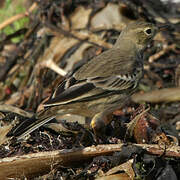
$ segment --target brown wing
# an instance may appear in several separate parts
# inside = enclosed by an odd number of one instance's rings
[[[112,49],[105,52],[93,59],[89,62],[83,66],[75,73],[70,77],[63,81],[54,93],[51,99],[47,103],[46,101],[45,107],[49,106],[58,105],[80,101],[85,100],[83,99],[89,100],[96,95],[100,97],[108,94],[112,91],[120,91],[125,90],[131,88],[135,88],[139,80],[139,64],[137,67],[137,62],[138,62],[136,57],[132,55],[126,56],[126,60],[122,59],[122,55],[118,49]]]

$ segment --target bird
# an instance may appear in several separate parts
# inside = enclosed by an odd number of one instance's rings
[[[72,74],[64,79],[55,90],[47,102],[45,102],[43,110],[35,114],[33,118],[25,120],[11,131],[7,136],[13,136],[20,139],[51,120],[57,116],[67,114],[75,114],[91,118],[91,122],[90,125],[96,135],[101,136],[100,132],[102,132],[106,125],[111,122],[111,116],[114,111],[122,107],[126,103],[128,98],[135,92],[142,77],[144,72],[143,63],[144,60],[143,55],[147,46],[153,39],[153,38],[158,31],[158,27],[152,23],[143,21],[136,21],[128,24],[121,32],[118,38],[112,48],[107,50],[96,56],[84,64]]]

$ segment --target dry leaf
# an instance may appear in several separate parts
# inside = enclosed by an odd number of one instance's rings
[[[82,6],[79,6],[79,8],[78,6],[70,17],[71,23],[71,29],[75,30],[76,29],[82,29],[86,28],[86,27],[88,23],[90,14],[92,11],[93,10],[89,8],[89,9],[86,8]]]

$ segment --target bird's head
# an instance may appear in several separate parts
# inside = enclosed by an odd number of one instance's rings
[[[138,22],[135,22],[128,24],[126,28],[123,29],[115,45],[116,46],[120,45],[118,44],[124,45],[121,43],[123,43],[129,40],[130,41],[132,42],[139,51],[144,50],[148,43],[152,40],[156,33],[158,29],[156,26],[151,23],[149,23],[141,21],[136,21]]]

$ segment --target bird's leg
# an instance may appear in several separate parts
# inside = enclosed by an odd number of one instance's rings
[[[110,123],[112,120],[112,113],[108,114],[106,112],[106,114],[103,112],[99,113],[98,113],[92,118],[91,122],[91,126],[97,139],[98,142],[99,140],[99,138],[104,141],[104,140],[108,140],[107,139],[105,135],[106,125]]]

